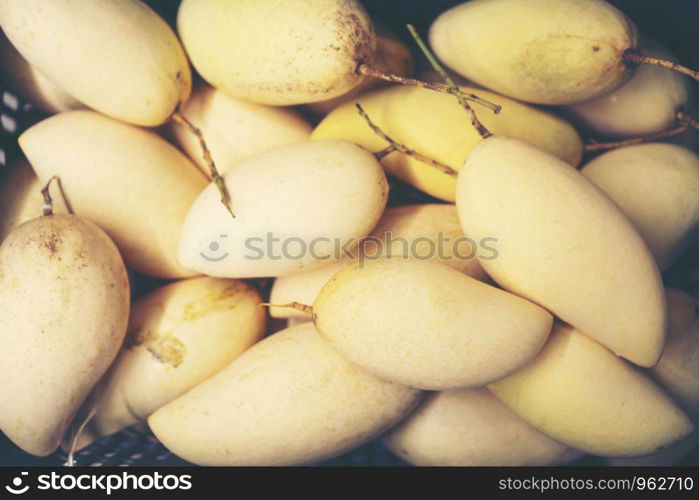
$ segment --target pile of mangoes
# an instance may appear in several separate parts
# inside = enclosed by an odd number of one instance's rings
[[[380,436],[393,453],[417,465],[551,465],[592,453],[614,463],[677,463],[699,443],[699,301],[682,291],[663,287],[663,273],[692,245],[699,222],[699,157],[692,151],[696,122],[691,113],[691,77],[698,78],[656,42],[642,38],[628,16],[603,0],[470,0],[443,13],[429,27],[431,70],[407,43],[374,22],[357,0],[182,0],[174,28],[140,0],[0,0],[2,82],[47,115],[18,138],[24,157],[14,163],[0,193],[0,430],[25,452],[44,457],[62,447],[71,454],[98,439],[144,420],[167,448],[187,461],[204,465],[281,465],[318,463]],[[393,177],[424,193],[429,203],[398,205],[388,202]],[[149,293],[132,300],[130,283],[137,274],[168,281]],[[270,333],[267,324],[288,321],[288,328]]]

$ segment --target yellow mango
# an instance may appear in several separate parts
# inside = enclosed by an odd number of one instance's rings
[[[625,82],[632,72],[624,59],[625,52],[636,48],[638,41],[635,26],[621,11],[603,0],[473,0],[453,7],[439,16],[430,27],[429,40],[432,48],[438,57],[459,74],[488,88],[523,101],[541,104],[568,104],[583,101],[612,90]]]
[[[677,145],[662,143],[649,143],[614,149],[595,158],[582,169],[583,174],[614,201],[635,226],[648,245],[660,269],[667,269],[689,244],[699,225],[699,156],[689,150]]]
[[[0,372],[4,402],[0,407],[0,430],[25,452],[44,457],[56,450],[70,422],[85,398],[115,358],[126,332],[129,313],[129,285],[126,269],[116,247],[106,234],[90,221],[73,215],[49,215],[33,219],[15,228],[0,246]]]
[[[94,407],[95,411],[77,442],[77,449],[84,447],[97,438],[111,434],[145,419],[158,409],[183,394],[219,371],[259,340],[264,333],[265,313],[259,306],[261,300],[259,294],[254,288],[240,281],[202,277],[175,282],[160,288],[136,302],[132,308],[127,336],[123,348],[84,406],[86,414]]]
[[[404,460],[420,466],[519,466],[552,465],[567,462],[582,454],[546,436],[529,425],[485,388],[453,390],[428,394],[415,411],[388,434],[384,442],[389,449]]]
[[[394,258],[355,263],[336,274],[322,289],[313,305],[313,320],[320,333],[352,362],[383,379],[423,389],[436,390],[480,386],[507,376],[534,358],[545,341],[551,328],[552,318],[547,311],[524,299],[481,282],[440,263],[398,259]]]
[[[191,89],[191,73],[186,55],[176,36],[167,23],[140,0],[64,0],[47,2],[43,0],[1,0],[0,5],[0,25],[9,39],[27,61],[50,80],[85,105],[109,116],[134,124],[146,126],[157,126],[167,121],[179,105],[188,99]]]
[[[196,274],[180,266],[176,258],[177,244],[181,228],[188,209],[206,185],[206,178],[185,156],[155,133],[105,117],[95,112],[86,110],[65,112],[44,120],[25,131],[19,138],[19,144],[42,182],[55,175],[59,177],[71,207],[79,214],[95,222],[113,238],[131,268],[145,274],[166,278],[188,277]]]
[[[471,124],[465,111],[452,96],[416,87],[394,86],[360,96],[357,100],[376,124],[393,139],[458,171],[474,146],[482,140]],[[575,129],[563,120],[546,112],[490,92],[468,87],[460,87],[466,92],[471,92],[502,106],[502,110],[497,116],[484,108],[476,108],[477,115],[486,127],[494,133],[520,138],[558,157],[574,166],[579,163],[582,153],[582,141]],[[440,170],[401,153],[395,152],[384,157],[380,162],[388,173],[435,197],[451,202],[455,200],[456,179]],[[373,132],[358,113],[354,101],[335,108],[316,128],[310,137],[315,140],[338,139],[356,143],[372,151],[378,151],[386,147],[387,143]]]
[[[520,140],[493,135],[476,146],[460,171],[457,188],[457,211],[464,231],[477,240],[487,237],[494,238],[497,258],[480,261],[485,270],[499,285],[546,308],[563,320],[584,331],[619,355],[641,366],[653,366],[661,355],[665,335],[666,313],[664,291],[659,271],[648,248],[636,230],[615,204],[579,172],[560,160]]]
[[[370,232],[384,212],[389,188],[384,173],[375,157],[357,145],[341,141],[305,141],[258,154],[232,168],[225,176],[225,182],[231,197],[235,219],[223,206],[216,186],[213,182],[203,191],[190,208],[182,228],[178,253],[180,262],[187,267],[208,275],[233,278],[274,277],[312,269],[340,259],[342,246],[349,241],[350,249]]]
[[[650,379],[585,334],[567,325],[556,324],[545,347],[533,362],[513,375],[489,386],[497,397],[538,430],[563,443],[589,453],[604,456],[631,456],[648,454],[659,451],[688,435],[694,427],[686,414]]]
[[[312,324],[306,323],[274,334],[255,345],[217,374],[179,398],[158,410],[147,421],[158,439],[177,455],[198,465],[295,465],[318,461],[335,456],[360,445],[383,432],[403,418],[417,403],[420,397],[419,391],[381,380],[345,360],[322,339]]]
[[[290,2],[286,0],[184,0],[180,5],[177,22],[179,34],[194,66],[207,82],[230,95],[263,104],[280,105],[294,105],[327,100],[343,94],[358,85],[363,78],[356,70],[360,62],[373,62],[376,45],[374,29],[368,16],[357,0],[305,0],[301,2]]]

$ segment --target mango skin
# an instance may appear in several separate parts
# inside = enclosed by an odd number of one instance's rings
[[[422,466],[527,466],[560,464],[579,457],[582,453],[555,441],[530,426],[485,388],[473,388],[431,393],[426,396],[415,411],[388,434],[384,442],[393,453],[412,464]]]
[[[191,73],[186,55],[176,36],[164,20],[139,0],[67,0],[47,2],[43,0],[1,0],[0,5],[0,26],[19,52],[46,77],[68,93],[89,107],[120,120],[143,126],[157,126],[168,120],[179,104],[186,101],[191,91]]]
[[[486,237],[497,238],[498,258],[480,261],[486,272],[502,287],[545,307],[561,319],[584,331],[619,355],[641,366],[653,366],[659,359],[664,342],[666,325],[666,305],[661,277],[651,254],[637,231],[614,203],[579,172],[563,162],[517,139],[492,136],[473,149],[459,175],[457,190],[457,208],[463,229],[477,240]]]
[[[17,227],[0,246],[0,337],[3,347],[0,351],[4,404],[0,406],[0,427],[5,435],[26,452],[44,457],[56,450],[70,422],[84,399],[114,359],[125,336],[129,313],[129,284],[125,267],[115,245],[102,230],[86,219],[70,215],[53,215],[36,218]]]
[[[306,323],[277,333],[258,343],[216,375],[154,413],[147,421],[157,438],[175,454],[191,462],[201,465],[295,465],[316,462],[338,455],[365,442],[391,427],[413,409],[421,395],[419,391],[378,379],[345,360],[322,339],[312,324]]]
[[[417,260],[428,260],[421,257],[434,253],[433,260],[443,263],[481,281],[485,281],[487,277],[475,255],[481,250],[474,247],[471,242],[464,241],[456,247],[456,253],[452,252],[454,248],[450,243],[444,244],[442,259],[432,248],[438,248],[440,235],[453,241],[464,237],[454,205],[438,204],[420,204],[388,208],[384,213],[378,224],[369,236],[354,253],[357,259],[368,258],[375,259],[382,256],[409,257],[413,249],[409,249],[406,255],[403,240],[414,249]],[[271,304],[284,304],[296,301],[305,304],[313,304],[323,286],[339,271],[352,263],[353,259],[344,259],[337,262],[303,273],[297,273],[276,279],[273,285],[270,297]],[[308,315],[291,308],[270,307],[271,316],[277,318],[308,318]],[[389,238],[393,238],[393,244],[389,247]],[[375,240],[380,240],[382,244],[377,244]]]
[[[631,221],[648,245],[661,271],[667,269],[689,245],[699,225],[699,157],[693,152],[678,145],[662,143],[648,143],[614,149],[593,159],[581,171],[584,175],[613,200]]]
[[[623,53],[637,47],[638,39],[635,26],[622,12],[603,0],[473,0],[456,6],[440,15],[430,27],[429,39],[432,49],[441,60],[459,74],[487,88],[526,102],[550,105],[560,105],[581,102],[613,90],[626,82],[633,72],[623,61]]]
[[[368,16],[359,2],[352,0],[307,0],[303,2],[289,2],[285,0],[184,0],[179,9],[177,23],[178,31],[193,65],[207,82],[233,96],[259,103],[281,106],[310,103],[334,98],[354,88],[362,79],[355,69],[360,62],[373,62],[376,45],[374,29]]]
[[[373,132],[357,111],[354,103],[359,102],[374,122],[393,139],[458,171],[474,146],[482,140],[467,118],[463,109],[452,96],[416,87],[393,86],[359,96],[356,100],[336,108],[324,118],[311,134],[313,140],[339,139],[356,143],[372,151],[378,151],[386,147],[387,143]],[[497,116],[488,110],[476,107],[477,116],[492,133],[517,137],[549,152],[574,166],[578,164],[582,156],[582,141],[575,129],[562,119],[548,113],[488,91],[469,87],[461,87],[465,92],[469,92],[502,106],[502,110]],[[388,173],[433,196],[451,202],[455,201],[456,179],[440,170],[401,153],[394,152],[384,157],[380,162]]]
[[[635,71],[631,79],[619,88],[584,102],[567,107],[565,111],[572,115],[574,121],[595,134],[615,138],[644,136],[671,128],[676,122],[676,113],[689,104],[691,87],[686,77],[676,72],[650,65],[641,64]],[[663,59],[676,61],[672,54],[658,44],[645,40],[642,44],[641,54]]]
[[[699,444],[699,431],[694,430],[690,435],[677,442],[657,453],[635,457],[613,457],[604,459],[606,464],[611,466],[632,467],[667,466],[678,465],[682,465],[681,462],[693,452]]]
[[[666,292],[669,312],[669,320],[668,336],[664,352],[657,365],[652,368],[652,373],[658,381],[678,402],[693,419],[699,419],[699,302],[691,296],[679,290],[667,288]]]
[[[261,338],[265,328],[265,313],[259,306],[261,299],[257,290],[241,281],[202,277],[174,282],[158,289],[136,302],[132,308],[127,336],[123,348],[84,406],[85,413],[95,406],[95,412],[80,436],[76,449],[80,449],[97,439],[144,420],[156,410],[180,396],[222,369]]]
[[[376,51],[372,67],[387,73],[400,76],[409,77],[413,74],[414,64],[410,50],[401,39],[390,30],[379,23],[375,23],[376,41]],[[374,78],[365,78],[351,90],[333,99],[308,104],[304,107],[316,115],[324,116],[342,104],[353,102],[361,95],[369,91],[387,85],[384,81]]]
[[[219,173],[223,175],[235,165],[257,154],[277,147],[307,140],[311,131],[311,126],[297,113],[291,109],[280,108],[262,105],[231,97],[203,83],[195,89],[191,97],[181,108],[180,112],[201,130]],[[173,123],[168,126],[175,142],[206,175],[210,175],[209,167],[204,160],[199,141],[190,131],[179,124]]]
[[[114,120],[92,111],[71,111],[48,118],[31,127],[20,136],[19,143],[41,181],[45,183],[53,175],[60,177],[64,191],[73,209],[78,213],[94,221],[114,239],[130,268],[148,275],[164,278],[190,277],[196,273],[183,268],[176,260],[176,251],[180,230],[188,209],[206,185],[206,178],[183,154],[155,133]]]
[[[678,441],[691,433],[693,426],[686,414],[649,378],[580,331],[563,324],[556,324],[547,343],[535,360],[515,374],[489,386],[495,395],[521,417],[540,431],[561,442],[588,453],[604,456],[629,456],[644,455],[659,451]]]
[[[532,359],[543,345],[551,329],[552,317],[547,311],[526,300],[476,280],[440,263],[398,259],[393,258],[352,264],[338,273],[324,286],[313,305],[313,320],[320,333],[350,361],[383,379],[422,389],[435,390],[481,386],[509,375]]]
[[[220,201],[220,194],[212,182],[190,207],[181,231],[178,257],[182,265],[208,275],[233,278],[276,277],[313,269],[340,259],[342,255],[340,243],[351,242],[350,249],[371,232],[385,209],[388,187],[384,172],[372,154],[357,145],[341,141],[305,141],[264,152],[236,165],[224,177],[236,218],[232,217]]]
[[[0,183],[0,244],[14,228],[42,214],[43,198],[40,190],[44,188],[26,160],[22,157],[11,164],[4,182]],[[67,214],[68,210],[58,187],[55,183],[51,183],[49,190],[53,204],[53,214]]]

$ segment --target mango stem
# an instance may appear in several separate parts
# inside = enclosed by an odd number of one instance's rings
[[[357,67],[357,73],[383,80],[388,82],[411,86],[414,86],[447,94],[459,97],[460,99],[469,100],[488,108],[496,114],[500,112],[501,106],[490,102],[474,94],[465,92],[458,88],[452,88],[446,85],[427,82],[420,80],[396,75],[384,72],[370,66],[365,63],[360,63]]]
[[[681,123],[687,124],[688,126],[693,128],[699,131],[699,123],[696,119],[689,115],[681,111],[677,111],[676,116],[677,120]]]
[[[362,116],[374,133],[389,143],[388,147],[374,154],[379,160],[391,152],[396,151],[412,157],[417,160],[439,169],[444,173],[451,176],[457,176],[458,172],[449,166],[428,157],[396,141],[386,134],[379,126],[374,123],[359,103],[355,103],[356,107],[360,115]]]
[[[621,147],[642,144],[660,139],[672,137],[684,133],[691,126],[683,121],[680,125],[674,128],[645,136],[626,139],[617,141],[605,142],[592,142],[585,145],[583,150],[586,152],[593,152],[604,151]]]
[[[408,24],[407,28],[411,35],[426,58],[435,71],[441,76],[456,97],[459,103],[467,112],[470,118],[472,125],[483,139],[489,138],[492,134],[480,121],[477,117],[474,110],[463,96],[459,92],[459,88],[438,61],[436,57],[428,47],[412,24]],[[501,107],[498,104],[496,114],[500,111]]]
[[[659,58],[649,56],[641,54],[633,50],[627,50],[623,55],[624,61],[637,64],[645,64],[652,65],[675,71],[690,77],[699,82],[699,72],[675,62]]]
[[[294,302],[283,304],[261,303],[257,307],[270,307],[287,308],[291,308],[306,314],[312,315],[313,311],[312,306],[300,303],[294,301]]]
[[[231,204],[231,198],[224,181],[223,177],[220,175],[214,162],[201,130],[197,127],[178,110],[171,117],[173,121],[183,126],[191,132],[197,139],[200,145],[202,151],[203,159],[209,168],[211,177],[221,197],[221,201],[233,218],[236,217]]]
[[[53,215],[53,202],[52,198],[50,194],[50,185],[54,180],[60,184],[60,181],[58,177],[54,175],[48,181],[41,191],[43,199],[42,210],[42,216],[49,216]]]
[[[397,151],[396,146],[393,144],[389,144],[388,146],[381,150],[374,153],[373,153],[377,160],[380,161],[386,156],[392,153]]]
[[[78,439],[84,430],[87,425],[96,413],[98,406],[94,405],[90,410],[86,417],[81,423],[76,433],[72,437],[69,450],[67,457],[66,463],[63,465],[71,467],[78,465],[74,457],[76,451]]]

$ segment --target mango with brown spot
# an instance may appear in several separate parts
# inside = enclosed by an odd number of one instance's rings
[[[70,422],[86,396],[114,359],[125,335],[129,312],[129,285],[125,267],[115,245],[101,229],[85,219],[70,215],[52,215],[36,218],[17,227],[0,246],[0,345],[0,378],[3,382],[4,403],[0,407],[0,427],[6,436],[25,451],[34,455],[45,456],[56,450]]]
[[[363,80],[356,70],[360,63],[374,61],[376,46],[376,37],[370,18],[357,0],[306,0],[302,2],[290,2],[286,0],[184,0],[180,6],[177,23],[180,36],[193,65],[207,82],[232,96],[270,105],[290,105],[324,101],[342,95],[358,85]]]
[[[260,339],[264,333],[265,321],[264,310],[259,307],[261,300],[258,290],[241,281],[206,277],[201,277],[176,282],[160,288],[138,301],[134,306],[129,327],[129,336],[117,359],[84,406],[85,415],[95,406],[96,411],[77,442],[79,449],[98,438],[110,434],[145,419],[157,409],[175,399],[216,373]]]

